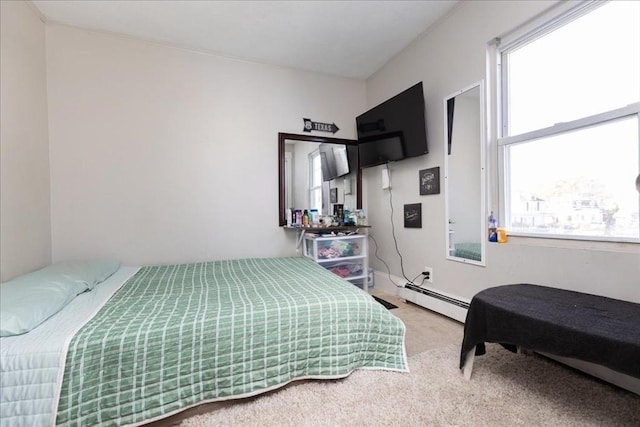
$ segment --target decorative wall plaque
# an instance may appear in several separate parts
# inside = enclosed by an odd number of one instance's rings
[[[335,123],[328,124],[328,123],[315,122],[307,118],[303,118],[304,124],[303,132],[309,132],[314,131],[329,132],[335,134],[339,129]]]

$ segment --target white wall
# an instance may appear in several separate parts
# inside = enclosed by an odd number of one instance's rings
[[[303,117],[339,125],[340,130],[336,137],[355,138],[354,117],[365,108],[365,82],[223,58],[111,35],[51,24],[47,26],[47,66],[50,134],[53,259],[100,257],[116,258],[127,264],[157,264],[256,256],[295,255],[295,235],[278,228],[277,132],[302,133]]]
[[[1,24],[0,45],[0,199],[0,280],[5,281],[17,275],[37,269],[51,263],[51,243],[48,140],[45,50],[45,25],[25,2],[4,2],[0,3]]]
[[[117,258],[128,264],[163,263],[237,257],[293,254],[295,238],[277,227],[277,132],[302,133],[302,117],[337,124],[341,129],[337,137],[354,138],[354,117],[417,82],[424,81],[430,154],[391,165],[395,227],[407,275],[412,279],[427,265],[434,267],[434,287],[466,299],[485,287],[503,283],[530,282],[586,291],[639,302],[640,256],[637,245],[558,242],[512,237],[506,245],[488,245],[486,269],[445,260],[444,195],[418,196],[418,170],[444,164],[442,97],[485,77],[486,42],[535,16],[554,2],[531,1],[509,2],[462,2],[451,14],[364,83],[357,81],[244,62],[56,25],[46,26],[46,89],[45,80],[45,28],[23,2],[2,2],[1,137],[1,280],[46,265],[52,259],[100,257]],[[380,189],[380,168],[364,170],[365,209],[382,257],[391,265],[393,275],[401,275],[390,227],[389,193]],[[423,202],[423,229],[402,228],[402,204]],[[49,209],[49,171],[47,139],[47,92],[49,105],[51,213]],[[496,193],[496,181],[492,179],[489,190]],[[382,264],[372,258],[375,268],[384,270]]]
[[[487,244],[487,267],[468,265],[445,259],[445,236],[444,195],[418,196],[418,170],[442,165],[444,160],[443,97],[486,77],[486,45],[488,41],[509,31],[555,4],[548,1],[469,1],[460,3],[449,15],[397,56],[367,81],[367,109],[372,107],[416,83],[423,80],[425,93],[429,150],[428,155],[391,164],[395,226],[398,246],[402,254],[405,274],[411,279],[420,273],[425,265],[434,267],[434,288],[467,299],[486,287],[502,284],[526,282],[577,290],[640,302],[640,248],[633,244],[615,244],[543,240],[511,237],[507,244]],[[402,276],[399,258],[396,253],[390,229],[389,193],[381,189],[379,168],[364,170],[366,204],[371,230],[379,245],[379,255],[391,266],[393,275]],[[402,204],[418,202],[423,203],[423,229],[404,229],[402,223]],[[488,171],[491,177],[488,189],[491,194],[497,194],[496,169]],[[495,144],[489,149],[490,165],[495,165]],[[371,262],[377,270],[386,271],[382,263],[372,258]],[[496,211],[498,206],[489,206]]]

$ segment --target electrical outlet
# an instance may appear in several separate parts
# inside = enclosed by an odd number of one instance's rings
[[[423,275],[426,281],[433,283],[433,268],[431,267],[424,267],[423,271]]]

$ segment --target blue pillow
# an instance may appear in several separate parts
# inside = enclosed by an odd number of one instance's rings
[[[0,285],[0,337],[19,335],[30,331],[55,314],[70,302],[79,294],[91,289],[114,273],[119,267],[120,263],[111,261],[67,261],[58,263],[34,272],[20,276]]]
[[[44,268],[40,272],[44,271],[48,274],[62,274],[68,277],[69,280],[81,282],[86,285],[88,290],[92,290],[97,285],[105,280],[113,274],[119,269],[120,265],[119,261],[103,260],[93,260],[85,261],[74,260],[70,261],[62,261]]]

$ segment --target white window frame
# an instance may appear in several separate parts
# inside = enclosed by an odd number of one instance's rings
[[[508,103],[507,78],[503,78],[508,72],[507,64],[503,62],[503,53],[514,50],[518,47],[529,42],[536,37],[544,35],[586,14],[602,5],[602,2],[585,1],[580,3],[563,2],[547,11],[525,25],[508,34],[494,39],[489,42],[487,50],[487,73],[489,77],[487,87],[487,111],[492,112],[488,116],[488,140],[496,142],[488,149],[496,163],[490,160],[488,166],[490,176],[498,181],[498,194],[488,193],[490,210],[499,211],[499,218],[509,218],[508,189],[509,163],[507,146],[561,134],[575,130],[582,129],[631,116],[637,116],[640,124],[640,102],[594,115],[512,136],[505,136],[508,124],[503,121],[503,117],[507,117]],[[520,232],[510,232],[511,235],[544,239],[554,239],[625,242],[640,243],[640,238],[627,238],[603,236],[579,236],[556,234],[552,235]],[[640,157],[637,162],[640,166]],[[495,209],[490,207],[500,207]]]
[[[320,154],[318,149],[317,149],[309,153],[309,162],[308,160],[309,168],[309,201],[308,206],[312,209],[312,201],[314,200],[314,196],[313,196],[315,192],[320,191],[322,201],[322,174],[320,174],[320,181],[319,185],[314,185],[314,159],[320,158]]]

